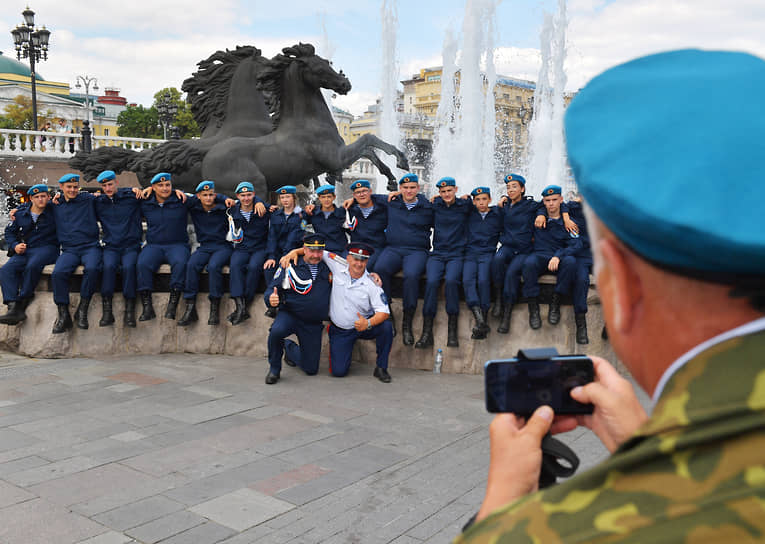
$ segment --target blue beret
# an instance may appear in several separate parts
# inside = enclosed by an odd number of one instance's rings
[[[454,178],[452,177],[443,177],[436,183],[436,187],[440,188],[448,186],[456,186],[456,182]]]
[[[58,181],[59,184],[61,184],[69,182],[74,182],[79,183],[80,179],[80,177],[78,174],[70,173],[61,177]]]
[[[360,258],[367,259],[374,253],[374,248],[368,244],[361,242],[351,242],[348,246],[348,255],[353,256]]]
[[[509,174],[505,176],[504,181],[506,184],[515,181],[519,183],[523,186],[525,187],[526,181],[524,177],[520,175],[516,174]]]
[[[481,186],[474,188],[471,192],[471,196],[475,197],[476,196],[480,194],[486,194],[490,196],[491,196],[491,192],[489,187]]]
[[[243,181],[238,184],[235,189],[235,194],[245,193],[250,192],[254,192],[254,186],[249,182]]]
[[[311,233],[305,235],[303,239],[304,246],[311,248],[316,248],[316,249],[325,247],[325,237],[320,234]]]
[[[116,179],[116,175],[114,171],[110,170],[105,170],[98,175],[97,180],[98,183],[102,183]]]
[[[360,179],[351,184],[350,189],[353,191],[360,188],[365,187],[363,188],[371,189],[371,185],[369,181],[365,179]]]
[[[215,185],[214,181],[206,180],[199,183],[196,188],[195,191],[197,193],[202,191],[213,190],[215,189]]]
[[[41,193],[49,193],[49,187],[44,184],[36,184],[31,186],[27,192],[27,196],[32,196]]]
[[[286,185],[281,187],[275,191],[278,194],[296,194],[296,186]]]
[[[158,182],[171,181],[172,179],[171,175],[170,173],[162,172],[164,173],[159,173],[154,176],[151,180],[151,185],[152,185]]]
[[[330,193],[334,194],[335,192],[335,187],[330,184],[326,184],[321,186],[316,190],[317,195],[321,195],[326,193]]]
[[[598,217],[617,237],[644,258],[663,265],[702,272],[762,275],[765,270],[765,237],[763,233],[765,202],[761,195],[765,173],[765,119],[761,109],[765,90],[765,61],[749,54],[717,51],[679,50],[643,57],[610,69],[592,80],[572,101],[565,118],[568,155],[580,192]],[[723,122],[710,125],[710,113]],[[660,183],[649,181],[658,172]],[[747,200],[742,214],[742,196]]]
[[[562,193],[562,189],[560,186],[554,185],[548,185],[548,186],[544,188],[541,194],[542,198],[549,196],[557,194],[557,195],[561,195]]]
[[[400,185],[404,183],[411,182],[419,183],[419,179],[417,175],[412,173],[408,173],[403,176],[400,179],[398,183]]]

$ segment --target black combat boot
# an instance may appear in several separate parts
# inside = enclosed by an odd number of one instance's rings
[[[402,340],[404,345],[410,346],[414,344],[414,339],[412,329],[412,323],[414,314],[414,310],[407,310],[405,309],[403,313],[402,326]]]
[[[103,296],[102,299],[102,316],[99,322],[99,326],[102,327],[110,325],[114,323],[115,321],[113,314],[112,302],[112,298],[110,295],[109,297]]]
[[[505,303],[503,295],[503,285],[493,286],[493,294],[494,304],[492,308],[491,316],[495,318],[499,318],[501,316],[504,309]]]
[[[136,315],[135,317],[136,299],[134,298],[125,298],[124,326],[134,328],[136,327]]]
[[[208,325],[214,326],[220,324],[219,314],[220,306],[220,298],[210,298],[210,307],[208,321]]]
[[[146,321],[154,319],[156,316],[155,312],[153,308],[152,299],[152,295],[151,291],[142,291],[140,292],[142,307],[142,313],[139,318],[139,321]]]
[[[415,348],[424,349],[433,346],[433,325],[434,317],[425,315],[423,317],[423,325],[422,334],[419,340],[415,343]]]
[[[86,298],[82,297],[80,301],[75,313],[74,318],[76,322],[78,328],[87,330],[89,326],[88,317],[88,311],[90,302],[90,298]]]
[[[0,323],[8,325],[15,325],[27,318],[24,309],[24,299],[17,301],[12,301],[8,303],[8,312],[0,317]]]
[[[479,306],[474,306],[470,308],[476,322],[471,335],[471,339],[485,339],[487,335],[489,329],[484,316],[483,312]]]
[[[509,333],[511,317],[513,306],[512,304],[507,304],[503,307],[503,311],[500,324],[497,330],[498,333],[505,334]]]
[[[228,320],[230,321],[232,325],[237,325],[246,319],[245,315],[246,309],[245,299],[242,295],[242,297],[234,297],[235,309],[233,313],[228,316]]]
[[[186,303],[185,310],[183,315],[178,322],[178,326],[188,326],[190,323],[198,321],[198,315],[196,309],[196,297],[191,299],[185,299]]]
[[[58,317],[54,324],[52,331],[53,334],[60,334],[73,327],[73,323],[71,318],[69,312],[68,304],[57,304],[58,313]]]
[[[540,329],[542,324],[541,320],[540,311],[538,299],[535,297],[528,299],[529,319],[529,325],[531,329]]]
[[[560,296],[557,292],[553,293],[551,301],[549,305],[548,322],[553,325],[555,325],[559,323],[561,315],[560,312]]]
[[[171,289],[168,302],[165,313],[165,318],[170,319],[176,319],[176,314],[181,295],[181,291],[177,289]]]
[[[458,334],[458,314],[448,314],[448,332],[447,347],[459,347]]]
[[[575,314],[576,332],[576,342],[579,344],[589,344],[587,329],[586,318],[586,314],[581,313],[579,314]]]

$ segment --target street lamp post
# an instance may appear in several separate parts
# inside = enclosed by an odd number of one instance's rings
[[[163,127],[163,136],[166,141],[167,138],[167,130],[170,125],[175,119],[178,108],[177,104],[173,101],[169,91],[166,91],[158,102],[157,107],[158,114]]]
[[[47,60],[47,56],[50,33],[44,26],[40,29],[34,29],[34,18],[35,12],[28,7],[21,13],[24,19],[24,23],[16,27],[11,33],[13,38],[18,61],[24,58],[29,58],[31,75],[32,102],[33,112],[33,127],[36,132],[38,130],[37,117],[36,88],[36,82],[35,63],[41,60]]]
[[[93,77],[83,76],[78,75],[76,78],[76,83],[75,87],[79,90],[83,86],[85,87],[86,105],[86,118],[89,123],[91,121],[90,110],[89,93],[89,89],[91,82],[93,85],[93,90],[98,92],[97,78]]]

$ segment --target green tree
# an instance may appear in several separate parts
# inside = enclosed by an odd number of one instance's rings
[[[182,97],[182,93],[174,87],[170,87],[159,90],[154,96],[154,102],[152,107],[156,109],[159,102],[164,99],[165,93],[169,93],[170,99],[177,107],[177,113],[174,121],[172,125],[178,127],[181,138],[190,138],[200,136],[201,132],[191,112],[190,106]],[[170,131],[167,136],[170,137]]]
[[[122,137],[147,138],[162,138],[162,132],[158,125],[159,124],[157,111],[155,107],[146,108],[141,105],[136,106],[129,106],[119,114],[117,119],[118,131],[118,135]]]
[[[34,130],[32,102],[31,98],[21,95],[17,95],[12,103],[5,106],[5,115],[0,118],[0,125],[3,128],[27,130]],[[38,112],[38,127],[42,127],[46,121],[46,117]],[[51,117],[52,113],[48,111],[46,116]]]

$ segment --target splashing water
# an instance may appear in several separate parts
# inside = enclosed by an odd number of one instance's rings
[[[380,124],[380,137],[385,141],[400,148],[402,139],[399,127],[396,105],[398,90],[399,65],[397,57],[397,35],[398,21],[397,8],[395,0],[383,0],[381,8],[382,57],[381,61],[382,69],[381,89],[382,93],[380,105],[381,109],[379,120]],[[378,173],[377,178],[376,192],[381,193],[387,192],[387,178]],[[396,171],[396,162],[394,157],[383,154],[379,158],[395,173]]]

